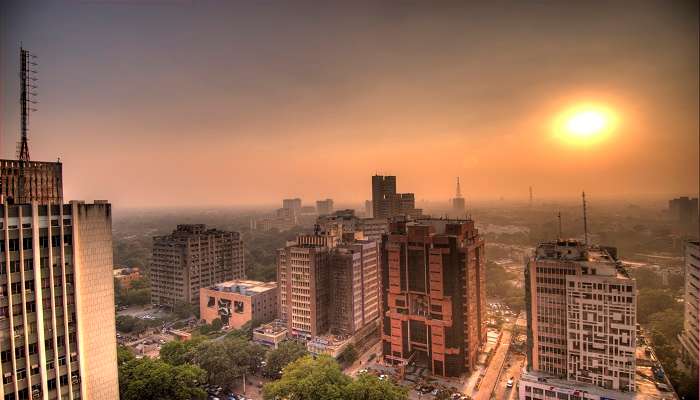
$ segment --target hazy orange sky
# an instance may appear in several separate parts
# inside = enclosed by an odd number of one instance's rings
[[[461,176],[463,193],[474,199],[524,199],[531,184],[538,198],[578,195],[582,189],[596,196],[663,196],[696,194],[698,183],[698,2],[488,2],[391,3],[323,2],[256,3],[167,1],[2,1],[1,78],[2,158],[13,157],[19,130],[18,84],[19,42],[39,55],[40,110],[31,116],[30,149],[33,160],[63,159],[66,197],[81,199],[108,199],[121,207],[271,204],[286,196],[302,197],[306,203],[331,196],[338,202],[358,202],[370,197],[370,178],[376,171],[398,175],[398,191],[415,191],[417,199],[443,201],[453,196],[455,176]],[[606,140],[578,146],[554,136],[552,126],[558,114],[580,103],[595,103],[613,110],[619,122]]]

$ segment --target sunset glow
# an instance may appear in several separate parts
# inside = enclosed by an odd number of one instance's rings
[[[617,124],[617,117],[615,113],[607,107],[587,104],[573,107],[565,111],[558,116],[555,121],[555,134],[564,141],[571,144],[590,144],[599,142],[608,138],[615,129]]]

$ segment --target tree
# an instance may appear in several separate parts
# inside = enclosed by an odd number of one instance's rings
[[[263,375],[271,377],[278,378],[280,374],[280,371],[290,363],[308,354],[305,344],[294,341],[285,341],[280,343],[277,349],[272,350],[267,353],[266,364],[263,370]]]
[[[349,377],[343,374],[337,362],[329,356],[321,356],[314,360],[311,356],[305,356],[291,363],[286,367],[280,380],[269,383],[264,386],[263,393],[265,400],[273,400],[279,398],[314,400],[345,400],[345,389],[351,381]]]
[[[207,382],[226,388],[230,388],[236,380],[256,369],[263,357],[264,351],[260,346],[252,344],[243,339],[237,338],[226,338],[223,340],[214,340],[206,341],[197,347],[195,359],[196,363],[206,372]]]
[[[671,295],[668,290],[660,289],[641,289],[639,292],[637,304],[637,311],[638,321],[643,324],[648,322],[651,315],[675,307],[680,308]]]
[[[171,341],[166,343],[161,347],[160,354],[160,359],[172,365],[176,366],[194,362],[196,358],[198,346],[204,341],[204,338],[200,336],[196,336],[191,339],[186,341]]]
[[[345,391],[347,400],[404,400],[408,399],[408,394],[407,389],[399,387],[388,380],[379,380],[376,376],[368,374],[360,374],[355,380],[347,386]]]
[[[338,361],[344,364],[349,365],[353,363],[357,360],[358,356],[357,351],[355,347],[352,343],[346,346],[338,357]]]
[[[117,356],[118,366],[125,364],[130,361],[135,359],[135,357],[131,350],[127,347],[119,345],[117,347]]]
[[[185,319],[190,317],[195,314],[195,307],[191,303],[183,301],[178,301],[173,307],[173,311],[177,317],[181,319]]]
[[[270,400],[281,398],[312,400],[404,400],[408,399],[406,390],[395,385],[389,381],[382,381],[373,375],[362,374],[354,381],[349,377],[343,374],[338,363],[333,358],[326,356],[320,356],[316,358],[305,356],[291,363],[285,368],[281,379],[265,385],[263,390],[264,400]]]
[[[217,318],[212,321],[211,326],[212,331],[219,331],[222,329],[223,325],[221,319]]]
[[[200,387],[205,374],[199,367],[187,364],[179,366],[173,366],[160,360],[144,358],[129,361],[119,367],[119,376],[120,396],[121,400],[177,400],[206,399],[206,394]]]

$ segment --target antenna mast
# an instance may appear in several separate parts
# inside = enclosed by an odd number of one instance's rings
[[[33,91],[38,87],[35,85],[37,70],[31,69],[39,65],[34,60],[37,56],[32,54],[27,50],[20,46],[20,84],[21,124],[21,132],[20,141],[17,146],[17,157],[20,161],[29,162],[30,158],[28,146],[28,116],[30,112],[36,111],[34,107],[38,102],[35,100],[37,93]]]
[[[456,195],[456,198],[462,198],[460,186],[459,177],[457,177]]]
[[[558,215],[558,236],[561,240],[562,236],[562,222],[561,213],[559,210]]]
[[[583,210],[584,233],[584,241],[586,246],[588,246],[588,233],[587,218],[586,199],[585,192],[586,191],[582,192]]]

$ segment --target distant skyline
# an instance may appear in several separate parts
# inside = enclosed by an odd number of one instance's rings
[[[384,2],[336,2],[250,3],[214,1],[95,1],[5,1],[0,4],[0,158],[14,158],[19,132],[19,43],[39,55],[39,111],[30,116],[30,153],[33,160],[64,162],[65,199],[108,199],[118,207],[167,207],[270,205],[286,197],[301,197],[307,205],[329,197],[338,204],[359,203],[371,198],[371,176],[377,172],[398,176],[398,192],[415,192],[417,201],[445,202],[455,194],[455,177],[460,176],[463,196],[476,202],[489,199],[526,200],[531,185],[536,199],[575,198],[584,188],[593,198],[697,196],[698,186],[698,2],[488,2],[394,3]],[[584,145],[565,142],[553,133],[554,120],[567,110],[585,103],[599,104],[613,111],[618,120],[608,138]]]

